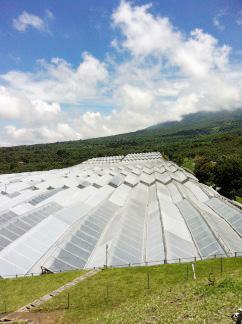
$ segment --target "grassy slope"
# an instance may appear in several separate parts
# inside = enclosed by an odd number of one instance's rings
[[[83,271],[78,269],[78,271],[40,276],[28,277],[24,277],[12,279],[0,279],[0,313],[4,312],[6,307],[7,312],[13,311],[26,304],[31,302],[35,299],[44,295],[52,291],[70,281],[79,276]]]
[[[228,316],[242,306],[242,258],[223,260],[223,273],[221,273],[221,259],[196,262],[197,278],[195,282],[192,277],[191,265],[181,264],[131,268],[106,270],[87,280],[69,290],[70,302],[70,308],[67,310],[67,293],[62,294],[42,306],[42,311],[57,311],[64,316],[62,320],[63,323],[174,323],[178,320],[182,322],[194,322],[198,319],[198,323],[228,323]],[[208,276],[212,272],[211,278],[215,278],[215,286],[208,286]],[[187,281],[187,266],[189,270],[189,277]],[[148,273],[149,275],[149,286],[148,283]]]

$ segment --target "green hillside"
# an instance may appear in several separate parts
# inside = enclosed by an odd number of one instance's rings
[[[41,313],[54,323],[173,323],[177,322],[218,323],[230,323],[229,316],[242,305],[242,257],[222,259],[218,257],[214,259],[195,262],[196,281],[193,276],[192,263],[170,264],[145,267],[110,269],[102,271],[55,297],[34,311],[37,317]],[[47,290],[46,283],[50,283],[49,291],[59,283],[59,276],[63,277],[69,273],[58,275],[44,275],[39,277],[15,279],[5,279],[0,281],[1,292],[6,291],[9,299],[1,298],[2,302],[7,302],[9,312],[31,300],[31,292],[34,292],[32,298],[40,297]],[[3,305],[0,311],[4,312]],[[70,280],[74,277],[72,272]],[[79,273],[74,273],[77,277]]]
[[[206,183],[216,185],[214,186],[223,187],[223,183],[216,179],[218,173],[224,173],[223,166],[233,165],[232,170],[225,171],[229,174],[226,181],[230,183],[235,178],[239,179],[236,184],[232,183],[229,189],[221,192],[228,197],[242,196],[241,173],[237,170],[242,170],[242,109],[231,112],[224,111],[213,113],[199,113],[186,116],[182,121],[166,123],[154,126],[141,131],[113,136],[84,140],[46,144],[0,148],[0,173],[8,173],[51,169],[71,166],[82,162],[92,157],[125,154],[136,152],[161,151],[164,156],[180,165],[187,167],[194,171],[200,180]],[[220,167],[219,171],[213,170],[216,164]]]

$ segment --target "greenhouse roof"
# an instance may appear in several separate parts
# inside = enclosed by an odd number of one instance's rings
[[[164,160],[159,152],[144,153],[95,158],[73,167],[56,170],[4,175],[0,175],[0,277],[21,274],[40,273],[43,267],[52,272],[81,268],[89,268],[107,265],[118,266],[130,264],[152,264],[204,258],[216,255],[230,256],[237,252],[242,252],[242,213],[241,209],[209,187],[200,183],[193,175],[169,161]]]

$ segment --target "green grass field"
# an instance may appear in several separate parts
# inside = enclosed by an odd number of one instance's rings
[[[20,307],[33,301],[33,300],[46,294],[61,286],[77,277],[82,273],[85,272],[81,270],[69,272],[56,274],[28,277],[22,277],[11,279],[0,279],[0,313],[8,312],[17,310]]]
[[[104,270],[96,275],[55,298],[51,301],[43,305],[39,311],[59,313],[61,323],[166,323],[185,322],[210,323],[230,323],[228,316],[242,306],[242,258],[233,258],[231,259],[219,259],[199,262],[195,264],[197,280],[194,280],[191,264],[179,264],[144,267],[112,269]],[[209,286],[209,277],[213,284]],[[69,309],[68,306],[68,292],[69,294]]]
[[[242,306],[242,258],[236,258],[222,259],[218,258],[204,261],[199,261],[195,263],[196,280],[194,280],[191,263],[171,264],[146,267],[137,267],[109,269],[102,271],[55,297],[50,301],[44,304],[34,312],[46,314],[55,323],[177,323],[195,322],[200,323],[231,323],[230,315]],[[7,302],[8,311],[16,309],[58,287],[78,276],[80,271],[14,279],[0,279],[1,299]]]

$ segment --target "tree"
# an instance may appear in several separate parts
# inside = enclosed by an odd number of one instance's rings
[[[197,178],[203,183],[212,184],[214,180],[214,162],[213,162],[206,157],[202,156],[201,157],[197,157],[196,160],[195,165],[194,172]]]
[[[216,185],[216,186],[221,187],[220,188],[219,192],[223,195],[229,198],[234,198],[235,196],[240,194],[242,189],[242,159],[231,157],[224,157],[217,162],[214,171],[214,177],[215,175],[214,181]]]

